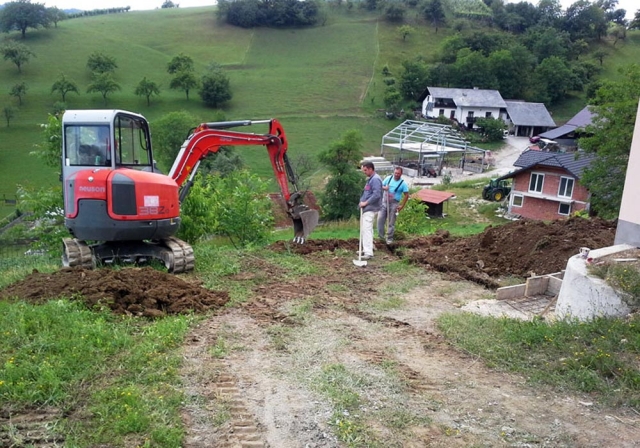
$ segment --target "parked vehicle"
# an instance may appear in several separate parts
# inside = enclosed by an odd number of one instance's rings
[[[509,195],[511,191],[510,179],[499,179],[492,179],[483,189],[482,195],[483,199],[490,201],[501,201]]]

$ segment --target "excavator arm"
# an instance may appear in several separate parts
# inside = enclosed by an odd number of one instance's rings
[[[222,146],[262,145],[266,147],[276,180],[287,205],[287,212],[294,224],[294,241],[302,244],[318,223],[318,211],[309,208],[303,201],[304,192],[299,191],[297,180],[287,158],[288,142],[285,132],[281,124],[275,119],[269,120],[255,120],[216,122],[200,124],[189,136],[184,142],[168,175],[181,187],[179,198],[181,203],[186,197],[202,160],[210,153],[217,153]],[[228,130],[229,128],[254,125],[255,124],[269,124],[269,134],[256,134]],[[293,188],[293,194],[289,188],[289,183]]]

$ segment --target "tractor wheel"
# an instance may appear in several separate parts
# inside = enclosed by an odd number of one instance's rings
[[[502,190],[497,190],[493,192],[493,200],[498,202],[502,200],[504,198],[504,194]]]

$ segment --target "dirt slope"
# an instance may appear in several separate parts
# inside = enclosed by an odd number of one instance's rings
[[[340,418],[348,421],[350,416],[336,410],[319,388],[328,369],[343,366],[362,400],[356,416],[367,428],[357,446],[367,446],[372,440],[384,447],[529,446],[562,447],[640,447],[638,435],[640,418],[629,411],[602,408],[588,396],[529,386],[526,378],[490,369],[480,361],[452,348],[439,336],[433,320],[443,312],[459,312],[460,305],[492,294],[485,286],[497,284],[502,276],[559,271],[580,246],[602,247],[613,243],[613,225],[599,220],[571,220],[555,223],[515,222],[463,240],[444,234],[403,242],[390,248],[380,247],[365,269],[352,264],[358,240],[311,241],[300,248],[277,243],[270,249],[297,252],[317,270],[315,274],[292,276],[283,268],[259,257],[244,257],[242,272],[228,280],[252,288],[252,298],[239,307],[219,308],[229,299],[226,292],[211,292],[173,276],[145,268],[88,271],[67,269],[51,274],[34,273],[21,282],[0,291],[2,297],[19,297],[36,302],[64,295],[85,298],[90,304],[107,303],[117,312],[152,316],[189,310],[212,312],[211,317],[192,331],[184,346],[183,386],[186,397],[183,418],[188,432],[184,447],[339,447]],[[388,267],[402,253],[421,268],[412,270],[409,278]],[[210,348],[222,340],[229,349],[224,358],[213,358]],[[221,409],[228,413],[228,419],[220,420]],[[460,276],[476,282],[460,281]]]

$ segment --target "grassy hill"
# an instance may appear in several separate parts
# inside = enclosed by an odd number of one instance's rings
[[[67,108],[118,108],[142,113],[152,122],[170,111],[187,110],[204,121],[210,120],[215,111],[204,106],[195,91],[188,102],[183,92],[168,90],[170,76],[166,71],[166,64],[176,54],[185,53],[194,59],[198,76],[213,61],[223,65],[230,78],[234,97],[224,108],[227,119],[259,119],[275,117],[281,120],[289,136],[291,158],[303,153],[311,159],[349,129],[360,129],[364,135],[367,155],[379,155],[381,137],[398,123],[382,117],[376,110],[383,107],[382,66],[387,65],[398,73],[401,61],[420,55],[431,61],[442,39],[453,31],[422,26],[412,18],[416,33],[403,41],[396,32],[397,27],[362,11],[330,11],[325,25],[307,29],[242,29],[218,23],[212,7],[142,11],[81,18],[60,22],[57,28],[28,31],[24,42],[36,54],[20,73],[10,61],[0,61],[0,109],[12,103],[18,110],[9,127],[0,121],[0,195],[14,196],[17,184],[53,185],[58,182],[57,176],[29,153],[41,138],[40,126],[61,96],[50,94],[51,85],[62,73],[79,84],[80,94],[67,94]],[[86,89],[91,79],[86,64],[88,56],[97,51],[113,56],[118,65],[115,75],[123,90],[110,95],[106,107],[99,94],[87,94]],[[612,56],[606,60],[606,76],[615,77],[615,67],[637,56],[640,36],[636,35],[612,48]],[[258,147],[240,151],[252,170],[264,177],[271,178],[269,162]],[[135,87],[144,76],[159,83],[163,92],[147,107],[145,99],[133,94]],[[577,98],[558,108],[555,121],[567,119],[585,105]],[[8,93],[13,85],[24,81],[29,89],[21,107]],[[1,36],[0,42],[13,39],[22,41],[18,33]],[[313,182],[319,184],[322,174],[319,169]]]

